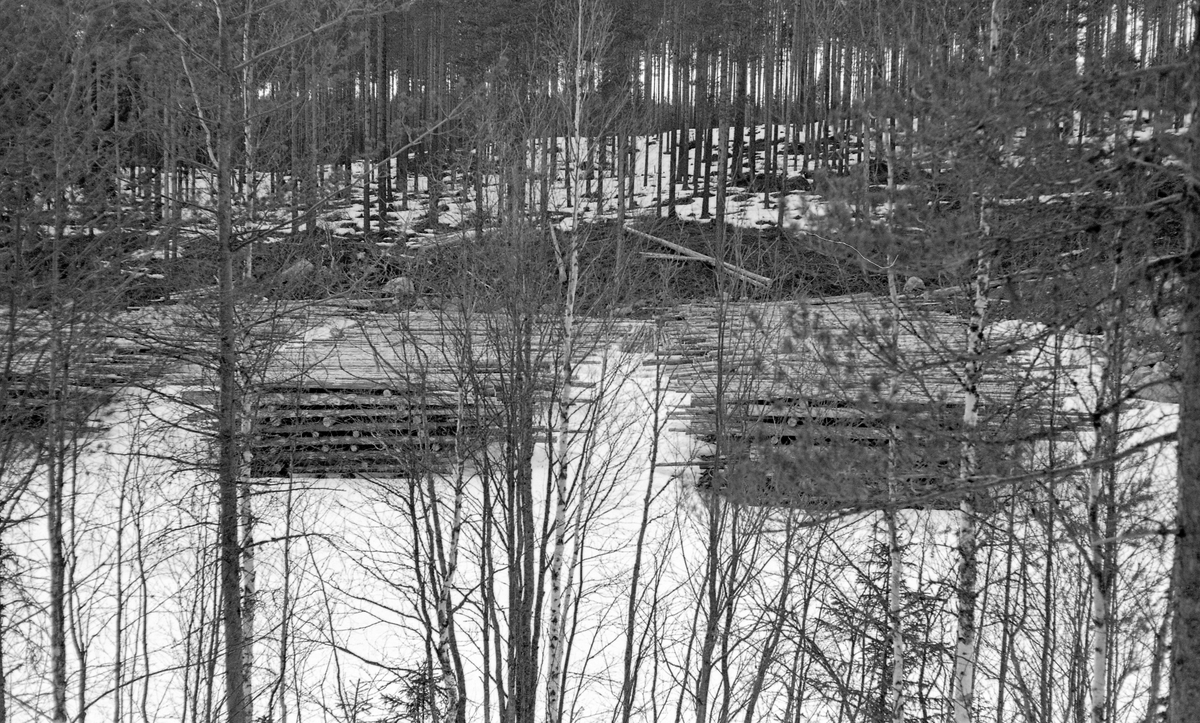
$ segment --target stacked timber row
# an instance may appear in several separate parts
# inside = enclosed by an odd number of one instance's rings
[[[702,459],[699,485],[738,503],[811,509],[894,507],[954,507],[961,497],[957,480],[961,449],[967,441],[977,445],[984,473],[996,479],[1016,472],[1034,444],[1079,422],[1057,408],[1065,390],[1053,388],[1054,373],[1046,361],[1021,362],[1036,357],[993,332],[990,345],[1003,352],[990,359],[978,388],[982,407],[979,427],[968,436],[962,424],[964,392],[962,353],[966,322],[916,299],[890,299],[859,295],[797,302],[684,306],[655,362],[670,366],[670,390],[691,395],[691,404],[676,413],[691,433],[708,443],[709,451]]]
[[[56,320],[44,312],[12,313],[7,333],[0,337],[0,432],[6,439],[44,428],[52,416],[72,434],[96,430],[96,414],[124,389],[161,376],[170,363],[163,354],[139,334],[132,333],[121,323],[108,323],[97,317],[77,316]]]
[[[327,478],[413,478],[448,472],[455,463],[471,464],[475,455],[513,429],[544,435],[544,405],[562,384],[554,377],[560,335],[554,320],[527,319],[517,329],[511,321],[487,315],[466,318],[452,311],[402,310],[390,313],[364,312],[323,314],[324,328],[311,328],[304,338],[285,343],[276,350],[252,393],[252,477],[303,476]],[[592,322],[577,329],[581,341],[576,364],[616,338],[613,327]]]

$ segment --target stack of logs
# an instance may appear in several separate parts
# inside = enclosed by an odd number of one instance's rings
[[[1054,373],[993,359],[983,365],[984,373],[977,386],[981,414],[979,427],[969,432],[963,428],[965,322],[920,302],[857,295],[802,302],[693,305],[685,308],[655,363],[669,366],[670,390],[691,395],[691,404],[675,415],[690,433],[707,442],[710,452],[701,459],[699,485],[740,503],[810,509],[892,506],[955,508],[962,496],[955,489],[962,444],[969,439],[977,445],[984,470],[997,476],[1013,472],[1028,441],[1062,431],[1080,421],[1047,406]],[[993,346],[1007,343],[994,334]]]
[[[37,313],[18,317],[0,343],[0,435],[17,435],[40,429],[49,422],[52,401],[57,404],[56,415],[72,434],[98,429],[96,415],[121,390],[160,376],[169,362],[164,355],[144,339],[117,324],[103,325],[89,320],[76,322],[74,328],[52,331],[49,319]],[[51,342],[56,337],[67,339],[54,349]]]
[[[446,472],[455,459],[466,459],[491,441],[504,425],[522,425],[537,434],[544,416],[540,413],[556,384],[554,356],[560,351],[559,333],[552,319],[535,324],[528,345],[514,344],[512,330],[501,320],[480,315],[467,322],[441,310],[407,310],[396,313],[359,312],[322,338],[285,344],[274,353],[266,375],[254,392],[252,471],[253,477],[303,476],[329,478],[413,478]],[[588,322],[577,328],[577,365],[594,349],[614,341],[613,327]],[[523,408],[530,419],[516,421],[511,416]]]

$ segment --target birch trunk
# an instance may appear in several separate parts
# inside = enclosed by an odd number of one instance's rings
[[[981,246],[976,260],[974,305],[967,333],[964,376],[963,440],[960,463],[959,481],[964,493],[960,508],[958,545],[957,622],[958,629],[952,677],[952,710],[954,723],[970,723],[975,715],[973,710],[976,667],[976,586],[978,574],[977,547],[978,523],[976,519],[976,495],[970,488],[978,471],[977,449],[973,438],[978,422],[978,383],[981,376],[988,302],[987,291],[990,284],[990,250],[986,247],[991,243],[990,200],[985,194],[981,200],[980,217]],[[997,101],[994,81],[998,68],[1003,0],[991,0],[988,63],[988,72],[992,105]]]
[[[978,574],[975,494],[969,490],[978,471],[977,450],[972,436],[978,423],[978,383],[981,373],[981,360],[988,303],[986,292],[990,282],[990,262],[984,249],[978,255],[975,279],[975,303],[967,333],[963,423],[965,437],[962,444],[959,479],[964,495],[960,508],[958,543],[957,621],[958,627],[952,682],[954,693],[952,705],[954,723],[969,723],[973,718],[973,707],[976,660],[976,640],[975,613],[977,593],[976,584]],[[984,235],[988,235],[987,221],[983,221]],[[984,216],[988,213],[985,205]]]
[[[1155,632],[1150,665],[1150,677],[1147,695],[1147,707],[1143,723],[1157,723],[1160,719],[1162,674],[1163,664],[1167,651],[1167,637],[1170,631],[1171,615],[1164,616]],[[1166,596],[1168,611],[1173,592],[1169,585]]]
[[[439,581],[436,586],[437,596],[435,612],[438,628],[436,654],[446,688],[447,708],[452,711],[454,723],[465,723],[466,699],[463,687],[464,674],[461,659],[457,647],[452,594],[456,580],[463,519],[465,476],[465,463],[460,446],[456,442],[454,489],[448,546],[444,548],[440,514],[433,478],[428,476],[429,517],[432,525],[431,546],[437,557]],[[457,403],[456,440],[464,439],[463,419],[466,413],[466,392],[464,387],[467,382],[463,380],[459,386]],[[460,367],[465,370],[470,365],[464,354],[459,360]],[[469,338],[463,349],[471,349]]]
[[[561,258],[559,276],[567,282],[562,317],[562,336],[559,380],[561,387],[557,402],[555,435],[556,439],[554,485],[555,509],[550,531],[553,546],[550,561],[550,614],[548,627],[546,705],[548,723],[558,723],[560,719],[564,621],[564,586],[562,572],[567,533],[568,503],[568,481],[571,449],[570,436],[571,388],[573,373],[574,319],[579,270],[579,253],[578,246],[580,203],[572,206],[572,226],[565,251]],[[582,147],[584,47],[594,27],[587,27],[589,36],[585,38],[585,0],[578,0],[576,7],[574,87],[574,106],[572,110],[573,154],[578,158]],[[574,195],[578,200],[580,185],[579,171],[577,163],[571,179]]]

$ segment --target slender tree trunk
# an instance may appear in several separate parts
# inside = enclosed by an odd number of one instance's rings
[[[390,177],[390,148],[388,142],[388,113],[390,86],[387,52],[388,22],[388,14],[384,12],[378,15],[376,37],[377,44],[375,78],[376,82],[376,148],[375,161],[380,164],[377,183],[377,205],[379,217],[379,227],[382,232],[387,228],[389,204],[391,200]]]
[[[124,652],[125,642],[124,638],[125,612],[124,567],[124,537],[123,532],[126,522],[126,491],[130,464],[126,465],[126,474],[121,478],[118,501],[115,560],[115,589],[113,681],[114,688],[113,723],[120,723],[122,716],[124,669]]]
[[[757,705],[763,693],[767,675],[771,665],[777,662],[776,658],[785,626],[791,615],[789,595],[797,561],[792,556],[792,549],[795,544],[795,520],[793,515],[789,513],[785,521],[783,544],[782,577],[778,594],[773,605],[774,613],[768,635],[761,652],[751,684],[745,708],[744,723],[755,723]]]
[[[242,657],[245,716],[247,721],[254,722],[253,673],[255,661],[254,647],[256,634],[257,580],[254,533],[255,521],[250,484],[249,451],[244,450],[239,471],[240,488],[241,564],[241,584],[243,643]],[[250,429],[250,412],[247,405],[242,404],[239,414],[239,434],[241,440],[248,440]],[[242,400],[247,397],[243,389]]]
[[[888,623],[891,641],[891,676],[888,696],[889,700],[888,708],[892,723],[905,723],[905,676],[906,654],[902,615],[902,549],[900,541],[897,517],[899,511],[890,511],[885,514],[888,542],[889,562],[888,611]]]
[[[289,52],[288,66],[289,84],[289,95],[292,105],[289,109],[289,170],[288,185],[290,220],[290,230],[293,237],[298,235],[302,200],[300,191],[301,185],[301,138],[302,120],[304,116],[303,97],[301,89],[299,64],[294,46]]]
[[[235,313],[235,240],[233,232],[233,147],[237,132],[232,105],[234,94],[230,32],[222,3],[218,3],[218,60],[221,68],[216,126],[214,132],[217,189],[216,214],[218,256],[218,328],[219,337],[218,382],[218,545],[220,557],[220,590],[224,644],[225,699],[228,723],[249,723],[244,678],[244,633],[241,605],[241,558],[238,505],[241,465],[239,437],[241,412],[238,361],[238,331]]]
[[[4,642],[6,637],[7,629],[5,618],[7,611],[4,604],[4,592],[3,588],[7,582],[7,571],[0,568],[0,723],[8,723],[8,680],[6,664],[7,656],[7,649]],[[0,542],[0,551],[3,551],[3,544]]]
[[[697,614],[703,608],[704,625],[701,642],[694,701],[696,723],[709,723],[709,698],[715,651],[718,635],[721,597],[719,587],[719,560],[722,522],[725,518],[725,511],[718,495],[711,495],[707,505],[707,543],[704,574],[701,587],[704,599],[697,607]]]
[[[475,228],[477,238],[482,239],[486,211],[483,198],[484,146],[481,135],[477,133],[475,141],[475,161],[473,169],[473,175],[475,199]],[[571,206],[571,201],[569,197],[566,202]]]
[[[1053,591],[1055,575],[1054,556],[1056,490],[1055,476],[1049,473],[1045,482],[1047,507],[1045,560],[1042,577],[1043,597],[1042,615],[1043,619],[1038,672],[1040,723],[1050,723],[1053,704],[1053,688],[1051,662],[1055,644],[1055,630],[1056,620]],[[1048,470],[1056,469],[1056,442],[1052,438],[1048,444]],[[1055,372],[1062,370],[1062,357],[1061,342],[1055,340]],[[1058,398],[1056,384],[1052,389],[1055,402]]]
[[[736,74],[736,82],[730,101],[734,110],[732,137],[733,148],[730,166],[727,172],[734,180],[735,184],[740,182],[745,156],[748,152],[745,141],[746,109],[748,102],[748,79],[750,63],[744,57],[728,63],[727,68]],[[724,136],[728,140],[730,131],[722,125]]]
[[[222,661],[221,650],[222,626],[220,622],[224,600],[221,595],[221,573],[219,568],[212,581],[212,595],[211,624],[207,629],[208,634],[207,649],[202,656],[204,691],[204,721],[213,721],[220,703],[216,699],[216,690],[218,662]],[[207,630],[201,625],[200,634],[204,634]],[[241,691],[240,684],[237,689]]]
[[[54,147],[55,173],[53,189],[54,226],[52,230],[50,263],[48,273],[50,317],[48,363],[49,371],[48,388],[52,391],[47,422],[50,435],[47,476],[47,512],[50,591],[49,610],[52,711],[51,716],[53,723],[67,723],[67,640],[66,617],[68,591],[66,587],[67,564],[64,540],[65,493],[66,489],[67,425],[68,415],[62,401],[68,398],[69,363],[64,343],[67,308],[60,283],[66,216],[66,140],[56,132]]]
[[[500,651],[499,632],[496,633],[496,672],[493,673],[491,665],[491,640],[488,635],[493,631],[494,589],[491,581],[495,579],[494,568],[492,561],[492,541],[491,536],[494,518],[491,496],[491,481],[485,473],[482,482],[482,515],[480,543],[481,577],[481,591],[482,605],[479,647],[482,651],[483,688],[482,697],[483,723],[492,723],[491,684],[494,676],[497,681],[497,696],[502,715],[500,720],[507,720],[503,713],[506,707],[500,685]]]
[[[53,443],[56,451],[50,458],[49,473],[49,492],[47,502],[47,516],[49,547],[50,598],[49,602],[52,709],[51,720],[55,723],[66,723],[68,717],[66,705],[68,684],[66,658],[66,593],[65,586],[66,568],[63,533],[65,474],[62,456],[65,452],[61,439],[55,439]],[[64,422],[60,419],[52,423],[56,438],[61,436],[60,426]],[[51,273],[57,275],[58,264],[54,264]],[[53,412],[51,416],[61,416]]]
[[[371,92],[371,68],[373,64],[371,54],[371,27],[369,23],[364,29],[366,40],[362,45],[361,82],[361,99],[360,139],[358,153],[362,169],[362,191],[361,202],[363,222],[363,235],[365,241],[371,232],[371,212],[370,190],[373,166],[371,160],[374,156],[372,145],[375,127],[373,122],[372,113],[374,109]],[[352,167],[354,155],[352,153],[348,162]]]
[[[134,516],[135,540],[135,552],[137,561],[140,608],[140,630],[142,677],[139,705],[142,723],[150,723],[149,704],[151,677],[148,673],[151,669],[150,643],[149,628],[151,616],[149,577],[147,571],[145,548],[145,533],[143,520],[145,519],[145,494],[139,489],[137,510]]]
[[[278,701],[279,723],[287,723],[289,714],[286,689],[291,641],[291,630],[293,610],[291,583],[292,571],[292,542],[295,486],[294,479],[289,473],[287,484],[284,514],[284,533],[282,563],[282,595],[280,617],[278,663],[278,674],[273,695]],[[268,711],[269,720],[275,721],[274,710]]]
[[[562,334],[558,381],[561,386],[557,401],[555,434],[554,515],[550,530],[553,545],[550,560],[550,616],[548,628],[548,653],[546,710],[548,723],[558,723],[561,710],[561,681],[563,654],[564,612],[564,590],[562,568],[567,535],[568,487],[572,449],[570,424],[572,385],[574,371],[575,309],[579,271],[580,205],[573,207],[571,230],[560,263],[559,275],[566,283],[562,315]],[[576,5],[574,83],[574,101],[572,111],[572,142],[577,155],[583,140],[583,116],[585,55],[585,31],[590,36],[591,28],[585,29],[585,0],[580,0]],[[569,180],[578,198],[580,181],[577,167],[576,172]],[[618,189],[623,184],[618,177]]]
[[[1162,692],[1161,688],[1162,684],[1163,662],[1166,657],[1172,616],[1169,614],[1164,616],[1160,624],[1155,631],[1150,664],[1150,677],[1147,695],[1147,707],[1143,723],[1158,723],[1160,716]],[[1166,596],[1167,604],[1168,612],[1173,598],[1173,589],[1169,585]]]
[[[442,623],[438,641],[443,648],[441,654],[444,668],[449,667],[448,674],[450,691],[449,705],[454,717],[454,723],[466,723],[467,700],[463,663],[457,644],[457,632],[455,624],[454,609],[450,595],[456,582],[464,518],[465,488],[464,472],[465,462],[456,446],[456,471],[449,545],[445,565],[445,581],[442,587],[442,595],[439,601],[439,619]],[[456,439],[463,439],[466,433],[461,426],[466,414],[466,403],[465,390],[459,389]]]
[[[1193,720],[1200,709],[1200,201],[1191,193],[1185,209],[1185,262],[1181,272],[1183,308],[1179,326],[1182,339],[1178,436],[1178,504],[1173,569],[1173,588],[1176,596],[1172,632],[1169,715],[1170,723]],[[1191,102],[1192,120],[1189,130],[1190,149],[1189,168],[1200,168],[1200,123],[1196,122],[1200,108],[1200,2],[1192,5],[1195,33],[1187,64],[1192,95]]]
[[[1108,307],[1104,332],[1105,356],[1093,418],[1094,448],[1087,493],[1089,572],[1091,582],[1092,662],[1091,701],[1091,723],[1105,723],[1111,708],[1109,698],[1111,639],[1111,601],[1116,572],[1113,545],[1110,539],[1115,532],[1116,514],[1112,494],[1116,476],[1116,456],[1119,445],[1121,410],[1121,374],[1125,362],[1122,324],[1124,311],[1118,288],[1122,258],[1118,229],[1118,238],[1110,293],[1114,300]]]
[[[253,54],[252,38],[254,33],[253,20],[255,13],[255,0],[246,0],[243,9],[241,60],[243,67],[241,72],[242,118],[242,138],[244,149],[244,163],[240,171],[243,182],[243,195],[250,218],[255,218],[257,207],[257,178],[255,153],[257,140],[254,133],[254,102],[257,92],[255,88],[254,64],[249,62]]]
[[[974,305],[967,333],[963,425],[966,436],[962,445],[959,478],[965,492],[961,503],[958,549],[958,577],[956,594],[958,605],[958,629],[953,671],[953,716],[955,723],[969,723],[973,720],[977,646],[976,633],[976,608],[978,567],[977,548],[978,523],[976,517],[976,494],[969,489],[978,471],[977,449],[974,437],[978,422],[978,383],[981,376],[988,305],[987,294],[990,282],[991,235],[991,199],[984,193],[980,208],[980,246],[976,260]],[[995,77],[998,67],[1003,0],[991,0],[988,71],[993,105],[996,101]]]
[[[692,166],[692,190],[700,189],[702,172],[707,180],[711,170],[712,139],[711,132],[711,112],[712,104],[715,99],[709,81],[709,72],[710,58],[706,55],[699,55],[694,61],[696,66],[695,99],[692,110],[694,131]],[[704,187],[704,198],[708,198],[709,184],[705,180]],[[705,208],[703,217],[707,217],[707,205]]]
[[[1001,625],[1000,658],[997,685],[996,717],[999,722],[1005,720],[1005,707],[1014,627],[1011,618],[1013,614],[1012,591],[1015,550],[1015,515],[1018,498],[1014,491],[1009,500],[1005,530],[1006,538],[1004,584]],[[1023,587],[1027,585],[1029,575],[1023,574],[1020,579]]]
[[[887,532],[889,580],[888,585],[888,613],[887,617],[891,648],[891,678],[887,696],[890,719],[894,723],[905,723],[905,677],[906,655],[902,614],[903,558],[900,540],[898,518],[901,510],[888,508],[884,514]],[[889,426],[887,469],[888,499],[893,504],[898,495],[897,445],[899,434],[898,428],[895,424]],[[893,265],[889,260],[888,275],[889,294],[895,313],[899,316],[901,309],[898,288]],[[899,339],[900,325],[897,321],[892,324],[891,343],[892,354],[899,356]],[[899,369],[893,375],[889,388],[888,403],[892,404],[899,390]],[[889,186],[889,201],[895,189]],[[890,232],[891,218],[889,213],[887,222]]]
[[[649,468],[646,491],[642,500],[641,517],[634,547],[634,558],[629,591],[626,607],[625,638],[622,672],[622,684],[620,704],[620,723],[629,723],[633,714],[635,697],[637,689],[637,667],[634,663],[635,631],[637,624],[637,607],[639,599],[645,540],[649,526],[652,504],[656,496],[654,484],[654,477],[658,461],[658,441],[663,430],[662,414],[663,367],[656,367],[655,394],[652,399],[651,422],[652,438],[648,461]],[[656,338],[656,352],[658,347]]]
[[[981,249],[978,256],[975,280],[975,303],[967,334],[967,339],[963,425],[967,436],[962,445],[959,478],[964,494],[960,507],[958,550],[957,611],[958,630],[953,672],[953,717],[955,723],[970,723],[973,719],[976,660],[976,609],[978,568],[977,553],[978,523],[976,517],[975,493],[968,490],[978,472],[977,451],[973,435],[978,423],[978,382],[980,378],[987,307],[987,291],[990,281],[990,263],[987,249]]]
[[[718,151],[717,182],[715,204],[715,222],[720,229],[724,228],[725,222],[729,176],[728,151],[730,130],[723,111],[718,111]],[[724,262],[724,249],[718,257]],[[720,107],[724,109],[724,103]]]
[[[447,704],[455,723],[465,723],[466,701],[462,660],[457,646],[454,607],[452,595],[456,583],[463,522],[463,511],[465,488],[465,460],[460,446],[466,438],[462,422],[466,417],[466,379],[460,379],[456,404],[456,435],[454,473],[448,545],[443,543],[442,515],[433,476],[426,475],[427,510],[424,515],[429,539],[431,587],[435,592],[435,616],[437,628],[436,656],[446,688]],[[457,358],[459,367],[464,373],[469,373],[470,362],[467,350]],[[462,349],[470,350],[472,345],[469,335],[464,341]],[[464,329],[470,323],[464,320]]]

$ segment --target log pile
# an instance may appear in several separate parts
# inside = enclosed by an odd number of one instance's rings
[[[43,312],[16,315],[8,334],[0,338],[0,423],[5,435],[40,429],[49,421],[52,401],[57,405],[54,413],[70,434],[95,429],[94,416],[122,390],[160,376],[168,364],[162,353],[143,339],[125,333],[120,328],[89,319],[74,319],[70,326],[56,325]],[[59,341],[57,348],[52,343],[56,337]]]
[[[797,303],[739,303],[684,306],[653,363],[668,365],[671,391],[691,395],[691,404],[676,415],[690,433],[707,442],[711,453],[701,460],[700,485],[739,503],[812,509],[879,507],[884,505],[943,508],[956,507],[961,496],[955,489],[960,451],[965,440],[976,443],[989,475],[1012,474],[1030,442],[1059,432],[1080,421],[1049,406],[1052,370],[1014,362],[1010,347],[1017,341],[993,334],[992,347],[1011,351],[989,360],[978,388],[982,405],[980,430],[969,438],[962,427],[964,381],[962,351],[966,322],[913,299],[896,304],[885,298],[858,295]]]
[[[953,488],[965,433],[962,428],[964,321],[931,308],[930,302],[854,296],[794,303],[712,303],[673,308],[655,323],[664,338],[649,363],[665,366],[671,391],[690,395],[691,405],[675,414],[689,432],[709,444],[710,453],[700,461],[702,485],[747,504],[813,507],[901,504],[881,496],[888,479],[912,506],[945,507],[958,504]],[[537,413],[556,388],[554,356],[562,346],[554,319],[528,319],[516,330],[512,321],[484,315],[465,319],[448,310],[395,310],[331,303],[242,310],[242,319],[260,319],[243,338],[253,476],[381,477],[408,478],[445,471],[454,460],[467,458],[516,423],[539,435]],[[198,390],[213,388],[212,324],[181,305],[164,318],[129,321],[129,333],[112,334],[90,349],[86,362],[73,364],[71,383],[95,391],[89,414],[124,386],[155,377]],[[1056,434],[1079,421],[1050,404],[1052,384],[1062,374],[1003,354],[989,360],[978,388],[983,407],[977,442],[990,474],[1003,475],[1020,463],[1022,445]],[[5,382],[7,425],[45,420],[36,363],[46,351],[33,344],[19,353]],[[645,351],[648,323],[587,321],[580,325],[577,363],[619,338]],[[992,334],[993,349],[1016,344]],[[527,419],[513,420],[514,409],[523,409]]]
[[[555,385],[553,356],[560,348],[557,328],[549,321],[533,324],[519,335],[505,321],[482,315],[466,321],[449,312],[411,310],[395,313],[358,313],[350,323],[332,330],[329,336],[284,344],[274,354],[255,392],[252,477],[272,477],[285,475],[336,478],[361,477],[411,478],[446,472],[455,459],[467,459],[494,440],[505,425],[518,424],[537,431],[536,408],[547,401]],[[579,362],[598,346],[612,344],[615,331],[608,324],[584,323],[579,332]],[[520,397],[526,397],[529,420],[513,420],[513,410],[522,408]],[[529,344],[513,343],[524,337]]]

